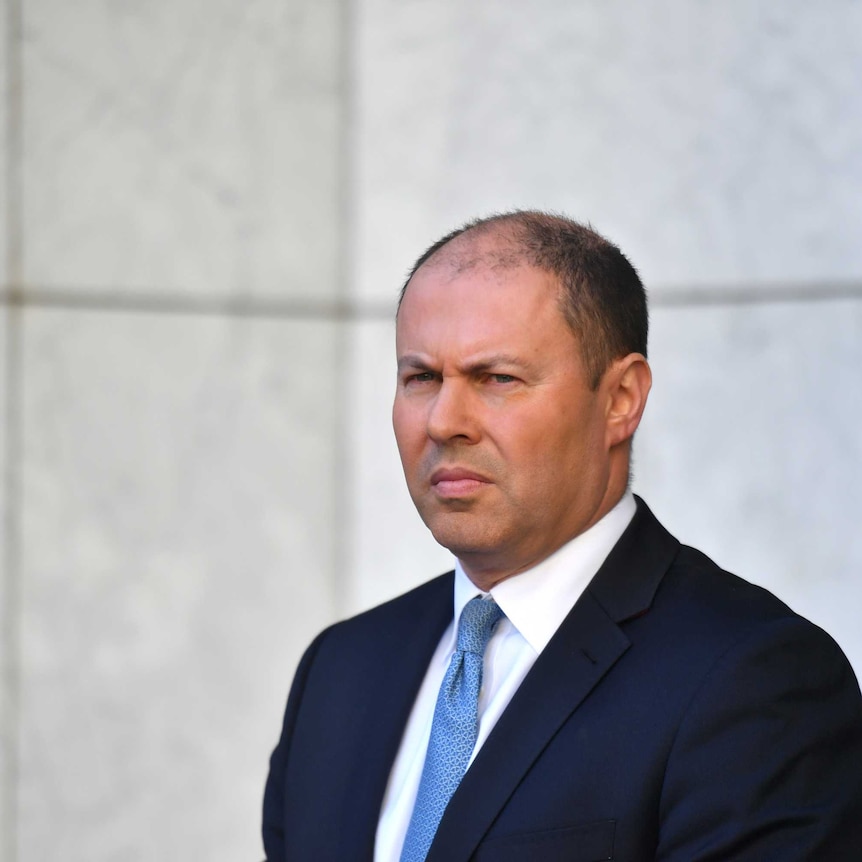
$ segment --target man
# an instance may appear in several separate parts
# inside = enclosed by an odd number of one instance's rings
[[[403,290],[397,321],[398,382],[392,417],[410,496],[437,541],[455,553],[457,570],[319,635],[298,666],[264,799],[264,841],[269,861],[478,862],[640,860],[862,860],[862,699],[851,669],[833,640],[766,592],[724,572],[699,552],[679,544],[628,489],[631,442],[650,391],[645,294],[637,275],[620,251],[588,228],[552,215],[517,212],[472,223],[437,242],[418,260]]]

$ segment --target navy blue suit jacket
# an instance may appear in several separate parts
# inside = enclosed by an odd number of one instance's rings
[[[448,806],[428,855],[428,862],[592,862],[599,860],[688,862],[862,860],[862,697],[850,666],[831,638],[765,591],[723,571],[698,551],[678,544],[640,500],[635,518],[525,679],[472,764]],[[263,842],[270,862],[370,862],[382,798],[408,715],[432,654],[453,613],[451,572],[387,604],[323,631],[303,656],[289,698],[281,738],[272,756],[264,803]]]

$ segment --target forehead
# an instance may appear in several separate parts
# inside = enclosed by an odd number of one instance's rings
[[[503,265],[483,258],[466,264],[464,258],[443,257],[423,266],[414,276],[407,288],[397,319],[397,345],[399,351],[425,349],[433,345],[457,346],[464,349],[497,349],[507,342],[539,342],[547,338],[574,338],[564,318],[559,300],[560,291],[556,278],[543,270],[522,263]]]

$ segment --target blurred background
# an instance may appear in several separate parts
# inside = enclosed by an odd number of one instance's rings
[[[626,251],[651,291],[655,387],[637,443],[635,488],[674,533],[734,571],[768,587],[833,634],[862,672],[862,530],[858,527],[862,452],[862,3],[856,1],[532,0],[0,0],[0,269],[3,285],[0,313],[0,663],[0,859],[6,862],[136,862],[146,860],[260,860],[259,803],[289,684],[301,650],[321,626],[393,595],[451,566],[414,514],[402,482],[388,415],[394,380],[392,316],[397,289],[412,260],[433,240],[465,218],[514,207],[550,207],[591,223]]]

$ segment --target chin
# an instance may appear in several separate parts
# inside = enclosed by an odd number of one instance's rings
[[[463,524],[463,519],[454,513],[447,515],[439,515],[425,521],[436,541],[460,559],[473,555],[497,551],[502,544],[501,537],[493,535],[486,529],[482,529],[476,525]]]

